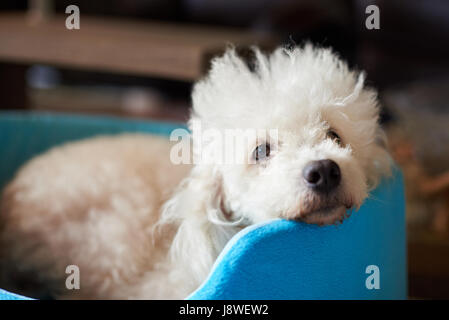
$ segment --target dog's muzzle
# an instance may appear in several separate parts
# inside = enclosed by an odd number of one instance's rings
[[[313,161],[309,162],[304,168],[302,173],[305,184],[309,190],[307,194],[302,200],[300,214],[294,218],[308,223],[325,224],[331,224],[337,221],[342,221],[347,215],[347,209],[352,208],[352,202],[349,198],[342,197],[342,193],[337,191],[341,181],[341,172],[339,166],[335,161],[328,159]]]

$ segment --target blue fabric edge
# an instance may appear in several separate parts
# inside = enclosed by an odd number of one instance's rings
[[[12,293],[8,291],[1,289],[0,290],[0,300],[35,300],[35,299],[23,296],[18,294]]]

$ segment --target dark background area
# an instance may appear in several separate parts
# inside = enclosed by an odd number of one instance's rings
[[[407,187],[407,210],[409,230],[409,267],[410,297],[449,298],[449,182],[435,193],[425,194],[415,187],[423,181],[433,181],[449,171],[449,2],[442,0],[418,1],[394,0],[387,1],[343,0],[338,1],[326,0],[266,0],[256,1],[218,0],[214,1],[198,0],[146,0],[82,1],[47,1],[49,15],[63,15],[66,7],[73,4],[80,6],[82,30],[84,17],[91,17],[100,24],[106,21],[158,22],[171,24],[174,36],[169,35],[163,40],[180,46],[195,38],[197,34],[178,36],[178,31],[193,25],[207,33],[211,27],[250,35],[243,44],[252,45],[251,34],[268,34],[267,50],[277,45],[291,46],[309,41],[322,46],[332,47],[353,67],[367,71],[368,84],[378,88],[382,104],[382,119],[390,139],[393,154],[403,169]],[[46,1],[22,1],[2,0],[0,4],[0,109],[45,110],[61,112],[94,113],[128,117],[149,118],[173,121],[185,121],[187,117],[192,83],[201,76],[173,76],[149,72],[145,73],[83,66],[72,64],[28,59],[2,54],[1,39],[20,39],[19,29],[1,23],[6,15],[14,12],[27,15],[33,6],[42,5]],[[369,30],[364,26],[367,15],[364,10],[371,3],[380,8],[380,30]],[[121,47],[118,40],[117,52],[140,50],[139,44]],[[23,48],[32,54],[36,47],[28,47],[24,38]],[[210,57],[212,52],[200,49],[201,57]],[[222,49],[229,39],[224,38]],[[155,43],[152,48],[157,49],[159,44]]]

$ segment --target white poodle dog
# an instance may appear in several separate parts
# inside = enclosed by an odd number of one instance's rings
[[[290,49],[279,48],[267,56],[254,48],[254,69],[250,69],[232,48],[213,61],[210,73],[195,85],[193,92],[193,109],[190,125],[192,129],[194,165],[176,165],[170,159],[175,145],[166,139],[143,135],[125,135],[93,138],[54,148],[28,162],[4,190],[1,203],[0,286],[37,297],[70,298],[124,298],[163,299],[184,298],[205,280],[214,261],[229,239],[247,225],[274,218],[294,219],[317,224],[330,224],[344,220],[351,208],[358,208],[381,177],[389,174],[391,162],[383,142],[383,134],[378,124],[379,108],[375,91],[364,86],[364,74],[351,71],[331,50],[307,46]],[[66,289],[66,268],[70,265],[78,266],[80,273],[80,289]],[[229,155],[232,145],[232,154],[246,161],[219,161],[219,154]],[[235,142],[226,144],[220,137],[230,133],[234,133]],[[219,134],[204,134],[209,130]]]

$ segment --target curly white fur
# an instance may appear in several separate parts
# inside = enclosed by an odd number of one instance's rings
[[[298,179],[305,164],[315,159],[331,159],[337,162],[343,173],[343,191],[351,200],[351,206],[359,207],[370,189],[376,186],[380,176],[389,173],[390,160],[385,149],[376,141],[384,136],[378,124],[379,110],[375,91],[364,87],[364,75],[349,70],[346,64],[328,49],[317,49],[309,45],[289,51],[281,47],[268,57],[255,48],[255,71],[251,71],[232,47],[221,57],[214,59],[209,76],[196,84],[193,93],[193,112],[191,123],[196,120],[201,122],[203,130],[210,128],[223,130],[233,128],[278,129],[282,145],[264,169],[241,165],[197,165],[171,200],[166,204],[160,223],[177,220],[181,223],[171,249],[174,266],[190,267],[190,272],[197,285],[206,276],[212,263],[229,238],[244,225],[278,217],[300,216],[300,207],[302,199],[307,193],[306,187]],[[213,156],[224,147],[212,139],[201,144],[202,157]],[[338,131],[346,146],[342,148],[324,137],[328,127]],[[216,223],[223,220],[223,208],[233,215],[230,222]],[[242,152],[251,152],[255,145]]]

